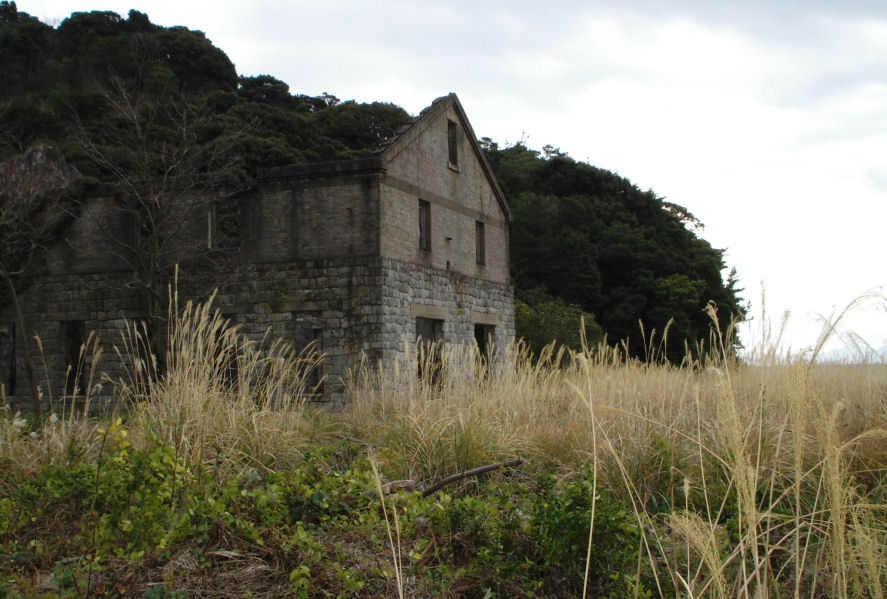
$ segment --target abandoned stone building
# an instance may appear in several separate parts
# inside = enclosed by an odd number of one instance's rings
[[[177,283],[180,297],[205,300],[216,289],[215,306],[251,336],[259,338],[267,331],[299,346],[314,340],[324,354],[322,397],[342,402],[345,372],[365,357],[388,364],[404,358],[406,345],[420,337],[456,343],[474,340],[482,347],[507,344],[514,336],[513,292],[509,282],[508,238],[510,214],[508,204],[492,173],[457,97],[452,94],[438,99],[371,157],[261,170],[256,185],[238,196],[237,263],[191,265]],[[97,369],[116,379],[124,368],[116,351],[125,322],[144,318],[145,303],[132,291],[131,278],[96,219],[85,218],[91,212],[113,213],[113,202],[97,200],[67,226],[64,240],[47,251],[43,270],[19,296],[25,323],[40,337],[47,368],[40,368],[41,389],[58,397],[67,392],[64,372],[91,330],[98,335],[103,349]],[[15,330],[18,322],[11,305],[0,310],[0,378],[9,404],[26,409],[28,391]],[[205,211],[184,222],[211,247],[215,243],[216,215]]]

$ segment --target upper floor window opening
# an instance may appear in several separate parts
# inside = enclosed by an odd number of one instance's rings
[[[216,202],[211,202],[207,208],[207,237],[206,242],[207,249],[215,249],[217,243],[216,239],[217,231],[217,207]]]
[[[431,218],[430,203],[424,200],[419,199],[418,205],[419,231],[419,249],[425,251],[431,251]]]
[[[476,221],[476,239],[475,237],[476,245],[476,264],[481,266],[485,265],[485,228],[484,223],[480,221]]]
[[[458,129],[457,125],[454,121],[448,120],[448,157],[449,165],[453,167],[458,167]]]
[[[235,249],[240,247],[241,241],[241,212],[239,202],[233,198],[222,199],[210,201],[207,205],[207,249]]]

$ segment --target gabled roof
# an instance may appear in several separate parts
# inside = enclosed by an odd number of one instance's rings
[[[478,143],[476,135],[456,94],[452,93],[436,99],[427,107],[409,124],[403,127],[379,149],[378,154],[383,158],[388,154],[396,153],[398,147],[422,129],[421,124],[435,119],[442,113],[446,113],[450,107],[453,107],[463,128],[466,131],[470,146],[481,167],[508,222],[512,221],[512,214],[506,198],[494,175],[491,167]]]

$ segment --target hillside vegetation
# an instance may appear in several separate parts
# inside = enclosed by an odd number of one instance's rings
[[[170,179],[194,189],[216,180],[233,190],[248,188],[257,168],[361,156],[378,149],[412,118],[395,104],[343,102],[328,93],[317,96],[291,93],[287,84],[269,75],[239,78],[229,58],[200,32],[181,27],[165,28],[152,24],[146,14],[131,10],[127,19],[110,12],[75,13],[54,29],[3,1],[0,10],[0,160],[17,155],[38,143],[56,146],[84,177],[77,193],[89,193],[89,182],[108,185],[122,201],[138,204],[130,195],[175,199]],[[541,153],[519,144],[505,149],[486,138],[482,144],[515,214],[511,230],[512,275],[517,288],[519,330],[536,353],[553,338],[577,350],[581,319],[586,321],[585,336],[595,342],[606,336],[613,344],[624,340],[631,356],[648,357],[644,350],[668,328],[671,345],[658,352],[677,363],[688,353],[705,352],[710,322],[703,311],[711,300],[718,305],[722,328],[742,313],[735,274],[723,281],[723,254],[696,235],[703,227],[686,209],[643,191],[618,175],[574,160],[549,146]],[[17,271],[19,264],[4,264],[6,271]]]

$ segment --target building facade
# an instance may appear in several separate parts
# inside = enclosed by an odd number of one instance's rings
[[[504,347],[514,336],[513,292],[509,282],[508,241],[510,214],[507,202],[495,180],[457,97],[453,93],[434,102],[376,153],[366,158],[261,170],[257,184],[238,198],[236,259],[219,268],[208,261],[195,261],[177,281],[180,298],[203,300],[216,290],[214,305],[249,336],[259,339],[267,333],[291,341],[297,347],[314,341],[324,353],[322,398],[337,402],[345,401],[343,377],[364,358],[388,365],[405,358],[407,345],[421,338],[457,343],[475,340],[483,349],[490,343]],[[114,379],[124,374],[118,347],[126,321],[144,318],[144,302],[132,291],[131,274],[116,256],[112,242],[95,223],[114,222],[113,201],[105,199],[90,205],[67,229],[65,243],[47,252],[46,270],[21,294],[20,303],[31,335],[39,335],[47,367],[40,378],[43,392],[57,397],[65,391],[64,372],[91,330],[99,337],[103,350],[97,369]],[[17,320],[10,305],[0,311],[0,383],[6,387],[7,402],[26,409],[28,389],[15,344]],[[216,239],[217,214],[203,212],[182,217],[191,237],[211,247]],[[102,220],[85,218],[89,211],[112,214]]]

